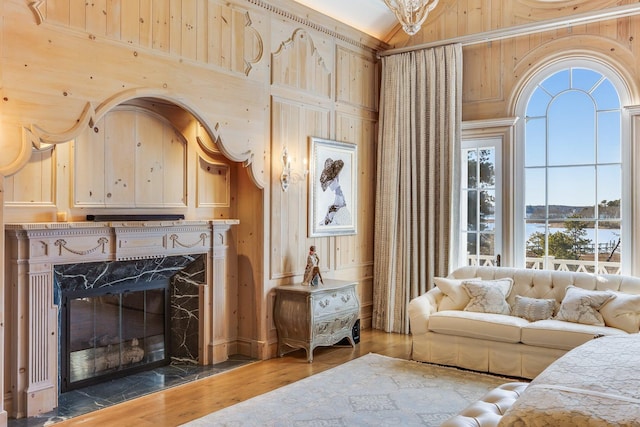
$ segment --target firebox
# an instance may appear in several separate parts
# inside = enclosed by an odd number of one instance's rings
[[[199,337],[199,296],[206,268],[203,255],[184,255],[146,259],[60,265],[54,266],[54,292],[59,310],[59,377],[60,393],[170,363],[199,363],[198,341]]]
[[[107,378],[119,377],[170,363],[169,338],[169,284],[166,278],[154,281],[141,283],[126,282],[111,286],[62,292],[61,323],[61,388],[62,392],[103,381]]]

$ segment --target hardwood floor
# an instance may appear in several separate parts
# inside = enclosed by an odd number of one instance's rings
[[[139,427],[152,426],[156,427],[176,426],[237,403],[339,365],[360,356],[371,352],[399,358],[408,359],[410,355],[411,339],[409,335],[391,334],[375,330],[361,330],[361,341],[355,348],[347,347],[320,347],[315,349],[313,363],[307,363],[305,351],[301,350],[289,353],[282,357],[258,362],[184,385],[172,388],[81,416],[56,424],[56,427],[79,426],[134,426]]]

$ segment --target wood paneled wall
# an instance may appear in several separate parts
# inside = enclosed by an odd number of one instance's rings
[[[0,0],[2,19],[0,43],[0,177],[1,223],[83,219],[85,203],[112,213],[151,212],[178,209],[190,217],[240,218],[230,250],[237,252],[237,268],[232,272],[237,288],[232,335],[239,351],[264,358],[274,355],[275,331],[272,318],[273,286],[300,280],[308,247],[316,244],[325,276],[360,280],[363,326],[370,325],[372,297],[373,223],[379,68],[374,52],[382,47],[380,42],[288,0],[97,0],[90,2],[71,0]],[[634,99],[638,99],[640,17],[629,17],[464,47],[463,120],[494,119],[513,115],[514,94],[531,71],[550,59],[570,54],[591,56],[612,64],[627,80]],[[358,144],[358,234],[354,236],[307,238],[308,185],[305,178],[293,182],[286,193],[280,188],[281,154],[286,146],[297,171],[303,171],[310,135]],[[388,42],[395,47],[408,46],[630,3],[632,0],[441,0],[418,35],[409,38],[400,30]],[[123,104],[145,108],[162,117],[163,125],[144,127],[153,140],[177,137],[174,149],[152,150],[173,157],[172,162],[149,163],[148,158],[128,164],[134,191],[108,207],[105,197],[118,178],[79,160],[83,156],[102,161],[107,151],[78,146],[96,126],[100,129]],[[112,135],[116,141],[138,139],[134,124]],[[163,198],[149,200],[137,191],[149,184],[162,190]],[[119,146],[118,159],[135,159],[136,143]],[[171,167],[162,180],[150,179],[147,172],[156,167]],[[110,178],[94,196],[89,187]]]
[[[640,15],[622,18],[558,28],[548,31],[463,47],[464,74],[463,81],[463,120],[493,119],[512,116],[516,93],[531,72],[555,59],[571,56],[587,56],[613,66],[626,80],[634,99],[638,100],[638,70],[640,66],[640,53],[637,46],[640,34]],[[629,0],[564,0],[556,1],[534,0],[441,0],[424,25],[422,31],[409,39],[401,30],[389,42],[396,47],[411,46],[552,19],[634,3]]]
[[[272,317],[274,286],[301,280],[309,245],[317,245],[324,277],[359,280],[362,327],[371,325],[375,164],[379,74],[376,54],[381,42],[289,0],[99,0],[88,2],[73,0],[0,0],[2,19],[0,43],[0,204],[0,223],[82,221],[87,213],[184,213],[188,219],[239,218],[240,225],[232,227],[229,251],[237,255],[229,269],[230,281],[238,285],[231,300],[230,350],[262,358],[274,357],[277,337]],[[293,182],[286,193],[280,188],[281,152],[286,146],[297,170],[303,171],[311,135],[358,144],[358,234],[352,236],[307,238],[308,183],[304,177]]]
[[[401,29],[390,36],[388,41],[394,48],[418,46],[434,42],[444,44],[456,38],[472,39],[474,35],[507,29],[515,35],[499,40],[463,45],[463,121],[468,123],[475,134],[496,135],[503,139],[503,175],[506,219],[503,225],[505,231],[513,230],[516,207],[511,196],[519,190],[515,186],[517,172],[512,168],[519,144],[521,120],[514,123],[516,104],[522,89],[533,75],[558,60],[575,58],[588,59],[608,66],[620,76],[628,88],[624,110],[630,121],[623,121],[623,134],[631,138],[632,159],[630,163],[631,192],[635,193],[633,186],[638,182],[638,166],[640,157],[635,147],[640,145],[640,137],[637,131],[640,97],[640,51],[638,44],[640,33],[640,15],[571,25],[554,25],[553,29],[541,32],[522,31],[522,26],[531,26],[539,22],[574,18],[576,14],[592,14],[620,6],[638,4],[631,0],[441,0],[418,34],[409,38]],[[509,262],[515,256],[513,242],[508,238],[503,243],[503,261]],[[634,224],[640,217],[640,210],[635,202],[629,221]],[[639,254],[640,246],[635,238],[631,242],[631,253]],[[633,262],[630,268],[633,273],[639,272],[638,262]],[[521,25],[520,33],[512,30]],[[474,37],[481,42],[486,37]],[[506,131],[504,127],[507,122],[511,123]]]
[[[362,310],[361,317],[363,327],[370,327],[372,306],[373,225],[375,182],[375,159],[378,87],[379,72],[376,58],[372,53],[336,40],[329,40],[316,33],[292,26],[281,31],[292,36],[283,42],[272,44],[271,119],[272,174],[270,232],[271,236],[270,277],[280,283],[301,280],[309,247],[315,244],[324,277],[359,280]],[[353,236],[307,238],[308,220],[308,183],[304,173],[309,163],[309,137],[320,137],[353,143],[358,146],[358,234]],[[280,186],[279,174],[282,169],[282,154],[285,147],[292,160],[293,182],[285,193]]]

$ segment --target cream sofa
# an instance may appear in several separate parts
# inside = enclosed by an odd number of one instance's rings
[[[411,357],[415,360],[453,366],[479,371],[532,379],[553,362],[568,351],[598,336],[623,335],[638,331],[640,319],[640,278],[620,275],[597,275],[567,272],[497,267],[468,267],[458,268],[447,277],[451,283],[459,279],[488,280],[511,279],[513,283],[506,299],[510,309],[514,309],[517,296],[538,299],[553,299],[556,303],[554,318],[535,321],[512,315],[465,311],[463,306],[452,309],[451,296],[436,287],[411,301],[408,308],[413,345]],[[621,312],[609,313],[609,318],[626,320],[625,330],[609,325],[600,326],[557,319],[557,312],[570,286],[572,293],[585,291],[613,291],[610,300],[602,305],[601,311],[610,304],[609,311],[616,309]],[[611,302],[618,297],[631,300],[618,307]],[[634,326],[629,330],[629,323]]]

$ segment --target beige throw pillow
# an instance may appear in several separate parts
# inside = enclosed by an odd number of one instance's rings
[[[532,322],[551,318],[553,315],[556,303],[556,299],[539,299],[520,296],[516,294],[515,298],[515,302],[512,314],[515,316],[523,318]]]
[[[470,298],[470,300],[464,310],[474,312],[492,313],[509,315],[511,311],[510,307],[506,300],[511,290],[513,283],[512,278],[507,278],[489,281],[465,281],[462,285],[466,290]]]
[[[479,280],[478,278],[464,279],[454,279],[439,277],[434,277],[434,284],[440,289],[444,295],[438,306],[438,311],[451,310],[463,310],[469,301],[469,297],[466,291],[462,286],[462,281],[473,280]]]
[[[613,292],[614,297],[604,304],[599,311],[603,317],[605,325],[617,328],[625,331],[629,333],[637,333],[640,329],[640,295],[635,295]]]
[[[603,326],[605,325],[602,315],[597,311],[614,295],[609,291],[593,291],[580,288],[571,285],[567,287],[565,295],[561,303],[556,319],[576,323]]]

